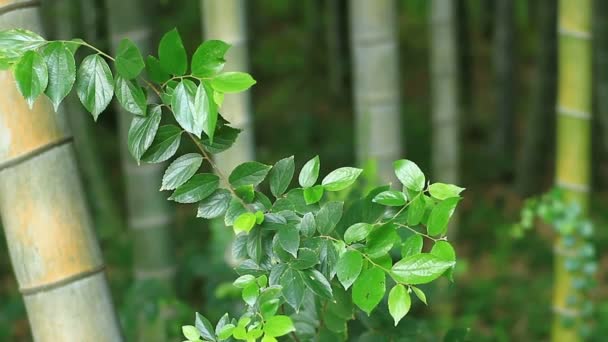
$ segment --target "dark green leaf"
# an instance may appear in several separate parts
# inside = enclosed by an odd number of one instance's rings
[[[214,154],[217,154],[226,150],[232,146],[236,140],[241,130],[227,125],[222,125],[216,129],[214,139],[212,144],[207,135],[202,137],[201,141],[207,151]]]
[[[229,181],[234,187],[238,187],[243,185],[247,185],[251,184],[255,186],[262,182],[270,170],[271,166],[263,164],[254,161],[252,162],[246,162],[236,167],[232,172],[229,177]]]
[[[373,202],[388,206],[402,206],[406,204],[407,198],[405,194],[399,191],[392,190],[388,190],[381,193],[377,195],[373,200]]]
[[[405,287],[405,286],[398,284],[393,287],[389,293],[388,300],[388,305],[389,311],[394,320],[395,327],[403,317],[409,312],[411,305],[411,298]]]
[[[18,89],[27,102],[30,108],[32,108],[35,100],[46,88],[48,83],[48,73],[47,66],[43,58],[35,51],[27,51],[14,67],[14,75]]]
[[[316,230],[316,222],[314,216],[314,214],[310,213],[306,213],[302,218],[300,223],[298,227],[302,235],[306,237],[310,237],[314,235],[314,233]]]
[[[214,331],[214,330],[210,322],[203,316],[198,313],[196,313],[195,325],[199,332],[201,337],[206,340],[211,341],[216,341],[216,337]]]
[[[172,162],[166,170],[163,176],[161,190],[173,190],[180,186],[190,179],[196,172],[202,164],[203,158],[199,153],[189,153],[181,156]]]
[[[165,82],[170,79],[169,73],[165,72],[162,68],[158,59],[153,56],[148,56],[146,60],[146,70],[148,75],[151,80],[157,83],[161,84]]]
[[[198,94],[196,85],[192,81],[185,79],[177,85],[172,96],[171,106],[176,120],[183,129],[195,135],[200,138],[203,130],[203,116],[196,112],[195,103],[195,95]]]
[[[406,239],[402,246],[401,251],[402,258],[405,258],[417,254],[421,253],[423,246],[423,237],[417,234],[413,234],[413,235]]]
[[[202,129],[206,134],[211,144],[213,144],[217,124],[218,116],[217,106],[213,99],[213,90],[203,82],[198,88],[194,100],[194,114],[195,118],[202,118]]]
[[[421,193],[414,197],[410,204],[408,208],[407,215],[407,221],[408,225],[413,226],[418,225],[421,221],[424,215],[426,207],[425,196]]]
[[[399,238],[394,225],[390,223],[378,227],[371,232],[367,238],[366,252],[370,257],[375,258],[381,257],[390,251],[395,243]]]
[[[299,177],[299,182],[300,186],[304,187],[304,188],[313,186],[316,182],[318,177],[319,172],[320,162],[319,156],[316,156],[304,164],[300,172]]]
[[[336,274],[338,279],[346,290],[353,284],[361,272],[363,264],[363,258],[360,252],[352,250],[349,250],[343,253],[338,262],[336,268]]]
[[[52,42],[47,45],[43,51],[42,55],[46,63],[48,71],[48,85],[45,92],[53,104],[55,112],[58,108],[61,102],[71,91],[76,79],[76,70],[74,57],[70,50],[66,47],[64,43],[58,42]]]
[[[441,259],[431,254],[423,253],[407,257],[396,263],[392,269],[393,276],[397,281],[408,284],[422,284],[430,282],[438,278],[444,272],[455,264],[455,262]]]
[[[350,244],[354,242],[360,241],[364,239],[368,236],[372,229],[373,225],[366,223],[357,223],[350,226],[346,231],[344,235],[344,239],[347,244]]]
[[[117,71],[119,75],[128,80],[136,78],[141,72],[145,66],[142,56],[137,46],[130,40],[125,38],[119,44],[116,54],[115,62]]]
[[[304,298],[304,294],[306,287],[303,279],[303,275],[300,271],[289,268],[284,271],[280,278],[279,283],[283,289],[283,295],[286,301],[294,310],[298,311],[302,303]]]
[[[187,59],[187,55],[181,38],[176,28],[164,34],[159,44],[158,54],[161,66],[166,73],[181,76],[185,74],[188,66]]]
[[[232,198],[230,202],[229,206],[226,212],[224,220],[226,226],[232,226],[236,219],[242,214],[246,212],[247,212],[247,210],[238,199],[234,198]],[[255,218],[255,213],[254,216]]]
[[[332,279],[335,274],[335,270],[339,255],[337,249],[331,241],[323,239],[319,243],[319,249],[320,269],[327,279]]]
[[[197,174],[184,184],[178,187],[174,192],[169,199],[179,203],[194,203],[203,200],[214,192],[218,188],[219,182],[218,176],[211,174]]]
[[[332,201],[324,204],[316,215],[315,219],[317,227],[317,229],[321,234],[326,235],[332,232],[337,224],[340,220],[342,216],[343,210],[343,202]]]
[[[159,106],[154,106],[150,111],[149,115],[145,117],[136,116],[132,119],[128,134],[128,150],[138,163],[144,154],[154,142],[157,135],[160,134],[159,127],[161,119],[161,110]]]
[[[435,206],[432,210],[427,224],[427,228],[428,234],[432,236],[445,234],[449,220],[453,213],[460,199],[459,197],[453,197],[442,201]]]
[[[225,72],[214,77],[211,81],[211,85],[214,90],[224,93],[236,93],[244,91],[248,89],[257,82],[248,74],[241,72]]]
[[[320,201],[323,196],[324,191],[324,187],[320,185],[316,185],[316,186],[305,188],[303,193],[304,195],[305,203],[308,205],[316,203]]]
[[[291,254],[295,257],[297,257],[297,253],[300,243],[300,239],[299,232],[295,226],[287,224],[277,232],[278,236],[279,242],[282,248],[286,251]]]
[[[209,40],[202,43],[197,49],[193,56],[192,63],[192,74],[197,77],[210,77],[215,75],[223,69],[225,62],[224,56],[230,47],[230,45],[220,40]]]
[[[236,188],[235,191],[238,197],[242,199],[247,203],[251,203],[254,199],[255,195],[255,191],[253,185],[249,184],[250,185],[244,185]]]
[[[285,158],[278,161],[272,168],[269,175],[270,188],[273,195],[278,198],[280,196],[286,191],[291,181],[294,174],[295,166],[294,162],[294,158],[292,155],[291,157]]]
[[[300,248],[298,252],[297,258],[290,264],[294,269],[301,270],[307,269],[312,267],[319,263],[319,260],[317,252],[309,248]]]
[[[132,81],[125,79],[119,75],[117,75],[115,83],[115,93],[118,100],[122,107],[129,112],[137,115],[146,116],[146,103],[147,101],[145,92],[141,87]]]
[[[429,192],[431,196],[439,200],[444,200],[448,198],[454,197],[458,197],[461,192],[466,189],[451,184],[439,183],[434,183],[429,186]]]
[[[322,273],[314,269],[308,269],[310,270],[301,271],[303,274],[303,279],[306,285],[312,292],[321,297],[326,299],[333,300],[333,295],[330,283],[329,282]]]
[[[352,294],[354,304],[369,315],[374,308],[378,305],[384,296],[386,290],[385,279],[385,274],[383,270],[377,267],[373,266],[362,272],[353,285]]]
[[[423,191],[425,184],[425,177],[421,170],[414,162],[405,159],[394,162],[394,166],[395,172],[397,177],[405,187],[411,190],[416,191]]]
[[[77,76],[76,85],[76,92],[81,102],[84,106],[93,116],[96,121],[99,115],[108,105],[113,97],[114,89],[113,87],[114,83],[111,71],[105,60],[100,56],[96,54],[87,56],[80,65]]]
[[[218,217],[225,213],[229,205],[232,196],[228,190],[224,189],[217,189],[214,193],[199,203],[197,213],[197,217],[205,218],[206,219],[210,219]]]
[[[179,147],[182,130],[173,125],[166,125],[160,127],[151,145],[147,150],[142,157],[142,160],[149,163],[159,163],[165,161],[173,156]],[[152,114],[152,111],[148,116],[149,118]]]
[[[339,191],[345,189],[353,184],[362,172],[362,169],[355,168],[349,167],[342,167],[331,172],[323,179],[322,184],[326,191]]]

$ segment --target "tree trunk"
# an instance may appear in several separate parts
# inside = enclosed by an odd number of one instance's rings
[[[540,7],[538,12],[540,25],[539,44],[539,51],[537,63],[538,72],[533,110],[526,119],[525,132],[523,139],[522,156],[519,163],[517,179],[518,192],[525,197],[539,192],[542,188],[542,176],[546,174],[547,164],[552,151],[553,132],[555,124],[554,116],[557,87],[557,4],[555,0],[543,0],[538,3]]]
[[[597,120],[601,127],[602,145],[603,154],[598,154],[601,156],[608,152],[608,21],[605,20],[608,16],[608,2],[601,0],[593,0],[593,7],[593,64],[594,106],[594,110]]]
[[[360,0],[354,0],[349,2],[353,76],[353,88],[356,118],[357,153],[358,163],[362,165],[369,160],[377,162],[380,179],[385,182],[394,181],[393,161],[402,157],[401,152],[402,148],[401,127],[398,44],[396,20],[397,16],[397,8],[395,0],[378,0],[374,1]]]
[[[3,70],[0,74],[0,172],[0,209],[12,263],[28,314],[34,341],[118,341],[122,339],[104,271],[104,265],[85,202],[72,147],[72,141],[63,113],[54,113],[49,101],[42,96],[37,101],[31,111],[17,90],[10,72]],[[38,1],[0,1],[0,29],[19,27],[40,32]]]
[[[559,11],[559,77],[557,111],[557,132],[556,185],[563,189],[567,201],[576,203],[581,207],[584,216],[588,211],[589,204],[590,178],[591,62],[591,5],[590,0],[573,1],[569,0],[560,0]],[[579,251],[564,247],[561,236],[554,243],[555,257],[554,261],[555,277],[553,296],[553,308],[555,312],[552,334],[553,341],[580,341],[578,330],[582,321],[580,307],[568,305],[567,298],[578,292],[573,285],[574,278],[565,265],[566,256]],[[573,320],[574,324],[565,324],[564,317]]]
[[[515,29],[514,16],[514,0],[496,0],[495,7],[494,54],[493,60],[494,64],[496,100],[495,102],[496,114],[496,125],[494,139],[494,153],[500,176],[506,176],[506,172],[510,169],[513,159],[515,105],[514,89],[515,55],[514,33]]]
[[[248,41],[245,11],[246,2],[242,0],[225,0],[221,1],[209,0],[202,0],[201,4],[202,10],[203,28],[205,39],[219,39],[232,45],[226,56],[227,61],[225,71],[249,71],[249,60],[247,47]],[[254,159],[254,139],[251,109],[250,91],[237,94],[230,94],[226,96],[221,109],[222,115],[235,126],[244,130],[232,148],[220,154],[215,157],[218,167],[228,175],[237,165]]]

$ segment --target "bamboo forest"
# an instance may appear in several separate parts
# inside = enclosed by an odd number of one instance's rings
[[[608,2],[599,0],[0,0],[0,341],[87,342],[243,341],[252,342],[551,341],[556,342],[607,341],[608,332],[608,215]]]

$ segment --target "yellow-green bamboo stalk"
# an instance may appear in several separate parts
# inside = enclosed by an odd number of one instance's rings
[[[11,71],[1,71],[0,76],[0,163],[0,210],[13,268],[25,303],[34,341],[121,341],[122,339],[104,271],[104,265],[85,202],[74,157],[71,137],[63,113],[55,113],[49,101],[42,95],[31,110],[16,89]],[[40,32],[38,1],[0,0],[0,30],[18,27]]]
[[[567,200],[576,203],[587,213],[589,200],[590,180],[591,61],[591,0],[560,0],[558,25],[559,31],[559,76],[557,108],[557,134],[556,185],[563,188]],[[565,267],[565,257],[573,251],[567,251],[562,244],[562,238],[555,240],[555,278],[553,296],[553,307],[555,314],[552,332],[552,341],[580,341],[578,330],[580,323],[580,310],[578,306],[567,305],[567,296],[578,293],[572,283],[572,277]],[[564,316],[574,321],[571,325],[564,324]]]
[[[377,162],[379,177],[386,182],[392,181],[394,177],[392,162],[402,157],[401,153],[402,145],[399,80],[397,24],[396,25],[397,11],[396,0],[353,0],[349,2],[352,57],[353,85],[356,119],[357,155],[358,161],[361,165],[371,159]]]

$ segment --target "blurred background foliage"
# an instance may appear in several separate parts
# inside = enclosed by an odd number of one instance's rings
[[[541,1],[514,0],[513,107],[514,130],[509,146],[516,160],[498,160],[492,145],[497,129],[496,90],[492,67],[495,14],[493,1],[475,0],[456,0],[460,24],[457,29],[459,56],[461,108],[461,179],[458,184],[467,188],[459,213],[459,232],[455,243],[460,258],[454,282],[447,287],[425,288],[431,298],[438,298],[428,307],[416,303],[407,318],[395,329],[387,312],[370,318],[362,314],[359,322],[351,322],[352,341],[435,340],[451,327],[453,335],[468,330],[468,339],[475,341],[532,341],[548,339],[551,329],[552,250],[553,230],[541,224],[522,238],[513,238],[511,225],[518,220],[524,197],[515,189],[516,162],[521,156],[526,119],[534,110],[542,35],[540,29]],[[316,154],[320,154],[322,174],[341,166],[355,164],[355,138],[346,1],[339,1],[341,67],[346,71],[339,75],[339,87],[331,87],[327,34],[328,11],[325,0],[289,1],[267,0],[248,0],[246,11],[251,73],[259,81],[252,91],[256,160],[270,164],[286,156],[295,155],[297,167]],[[193,208],[181,204],[175,208],[176,218],[170,229],[175,248],[177,268],[174,293],[152,282],[132,282],[133,238],[125,226],[96,225],[105,228],[98,231],[107,266],[113,294],[128,336],[133,336],[137,318],[141,313],[152,322],[162,316],[175,341],[182,323],[191,321],[193,309],[204,313],[214,322],[229,308],[237,309],[239,293],[230,285],[235,273],[226,265],[225,248],[233,233],[192,216]],[[401,116],[404,158],[416,161],[426,173],[431,167],[431,111],[429,49],[429,0],[399,0],[398,5],[398,29],[401,76]],[[12,273],[5,242],[2,238],[0,249],[0,341],[26,341],[30,339],[25,311]],[[191,54],[202,39],[199,1],[169,0],[149,3],[155,9],[152,21],[156,42],[162,33],[177,26]],[[603,251],[608,247],[608,209],[606,148],[599,125],[593,125],[593,179],[592,218],[597,228],[594,240],[596,250]],[[97,143],[112,191],[114,201],[120,205],[122,216],[126,215],[116,115],[103,115],[96,128]],[[606,287],[598,286],[592,293],[596,308],[594,315],[596,341],[608,334],[608,305]],[[552,135],[548,141],[542,166],[529,176],[534,178],[534,193],[547,190],[553,182]],[[95,0],[95,30],[101,49],[110,50],[106,17],[111,15],[101,0]],[[608,256],[599,252],[599,285],[606,279]],[[45,20],[51,22],[59,13],[44,11]],[[441,306],[452,305],[453,315],[443,315]],[[539,128],[553,131],[552,122]],[[373,180],[373,165],[366,170]]]

